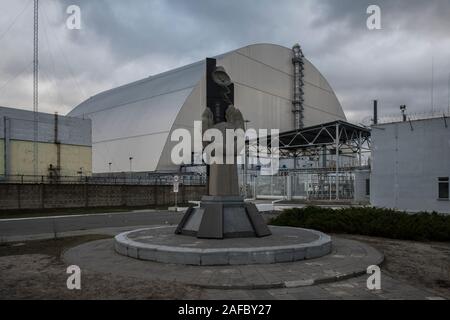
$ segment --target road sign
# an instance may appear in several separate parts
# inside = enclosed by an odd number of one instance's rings
[[[175,208],[177,208],[177,195],[179,191],[179,178],[178,176],[174,176],[173,181],[173,191],[175,194]]]
[[[174,193],[178,193],[179,191],[179,183],[180,179],[179,176],[175,175],[173,178],[173,191]]]

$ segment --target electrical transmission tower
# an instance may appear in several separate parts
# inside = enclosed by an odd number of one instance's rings
[[[33,129],[34,138],[33,145],[33,166],[34,174],[37,178],[38,172],[38,119],[38,105],[39,101],[38,96],[39,65],[39,54],[38,56],[39,42],[38,22],[39,16],[39,0],[34,0],[34,46],[33,69],[33,110],[34,114]]]

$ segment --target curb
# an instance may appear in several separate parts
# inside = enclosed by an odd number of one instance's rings
[[[269,283],[271,284],[251,285],[207,285],[191,284],[187,282],[179,282],[188,285],[189,285],[205,289],[238,290],[246,290],[269,289],[292,288],[306,287],[329,283],[337,282],[353,278],[367,274],[367,270],[360,270],[344,274],[334,276],[318,278],[319,279],[307,279],[295,280],[279,282]],[[381,266],[384,261],[384,255],[380,253],[380,259],[373,265]]]
[[[146,260],[155,262],[176,264],[183,265],[214,266],[239,265],[262,265],[287,262],[292,262],[317,258],[321,257],[330,253],[332,249],[332,244],[331,237],[319,231],[300,228],[284,227],[276,227],[272,226],[271,229],[294,229],[308,232],[318,236],[318,239],[310,242],[303,242],[292,244],[270,246],[248,247],[198,248],[193,248],[138,242],[129,238],[129,234],[145,231],[149,232],[157,228],[145,228],[122,233],[115,236],[114,241],[114,249],[119,254],[140,260]],[[169,226],[158,228],[174,228]]]

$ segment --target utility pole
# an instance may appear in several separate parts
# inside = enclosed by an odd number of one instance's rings
[[[38,175],[38,119],[38,101],[39,103],[38,94],[39,66],[39,54],[38,56],[39,42],[38,22],[39,16],[39,0],[34,0],[34,42],[33,49],[34,47],[33,58],[33,111],[34,115],[33,132],[33,166],[34,176],[37,177]]]

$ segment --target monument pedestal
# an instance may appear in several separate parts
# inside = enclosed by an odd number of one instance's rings
[[[199,238],[212,239],[236,238],[251,237],[262,237],[272,235],[264,220],[258,211],[255,205],[251,203],[245,203],[242,197],[238,196],[203,196],[200,207],[196,208],[192,207],[188,209],[174,233],[192,236]]]

